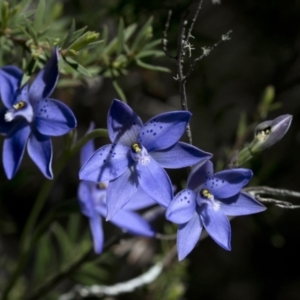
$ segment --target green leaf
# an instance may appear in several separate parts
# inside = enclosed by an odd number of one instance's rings
[[[70,215],[67,227],[67,230],[68,236],[70,240],[73,244],[76,244],[79,232],[80,232],[80,226],[79,226],[81,222],[81,217],[78,212],[77,214],[74,214]]]
[[[79,73],[83,75],[88,77],[92,77],[92,74],[91,76],[90,72],[77,62],[69,57],[64,57],[64,59],[68,65],[69,65],[75,70]]]
[[[32,26],[31,22],[26,18],[24,18],[25,23],[28,31],[29,36],[33,39],[34,43],[38,46],[38,42],[37,35],[33,27]]]
[[[142,51],[135,56],[137,58],[149,57],[150,56],[156,57],[160,57],[165,55],[163,51],[157,50],[145,50],[143,51]]]
[[[150,50],[152,48],[156,47],[156,46],[161,44],[162,43],[161,39],[157,39],[157,40],[152,41],[148,43],[144,46],[143,50]]]
[[[87,26],[84,27],[74,32],[70,41],[70,43],[72,43],[76,40],[84,33],[87,28]]]
[[[144,38],[150,35],[146,32],[151,28],[151,24],[153,20],[153,16],[152,18],[151,16],[141,29],[137,35],[132,45],[131,50],[132,52],[136,51],[136,50],[140,45],[143,39],[146,39]]]
[[[56,222],[56,223],[52,225],[51,230],[55,237],[58,243],[61,253],[62,259],[60,260],[64,263],[68,262],[70,259],[72,252],[73,246],[68,236],[60,224]]]
[[[136,61],[137,65],[143,68],[155,71],[165,72],[169,72],[171,71],[167,68],[159,66],[156,66],[145,63],[138,59],[136,59]]]
[[[83,50],[81,49],[86,46],[95,41],[99,37],[99,33],[90,31],[87,31],[72,43],[67,49],[69,50],[69,49],[77,51]]]
[[[37,7],[34,21],[33,26],[33,28],[37,31],[39,31],[41,28],[43,24],[45,15],[45,4],[46,6],[45,0],[39,0],[38,6]]]
[[[118,31],[117,42],[118,40],[117,45],[117,55],[120,55],[122,51],[124,48],[124,22],[122,18],[121,17],[119,24]]]
[[[20,1],[18,5],[20,6],[23,11],[28,5],[29,5],[32,0],[24,0]]]
[[[127,102],[126,97],[123,91],[115,79],[112,81],[113,85],[113,86],[121,100],[126,103]]]
[[[2,20],[2,8],[3,0],[0,0],[0,23]]]
[[[72,22],[71,27],[64,42],[62,46],[62,50],[63,49],[67,48],[71,41],[71,39],[74,33],[75,29],[75,21],[73,18]]]

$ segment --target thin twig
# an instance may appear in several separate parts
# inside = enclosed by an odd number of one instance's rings
[[[212,46],[210,47],[202,47],[203,53],[199,57],[195,58],[191,65],[190,66],[189,70],[185,77],[186,80],[190,75],[194,69],[196,63],[203,59],[203,58],[207,56],[214,50],[223,42],[230,40],[230,35],[232,32],[232,30],[230,30],[225,34],[223,34],[220,40]]]
[[[162,47],[164,52],[166,56],[172,59],[176,59],[176,56],[170,55],[167,49],[168,40],[168,36],[167,35],[170,24],[170,22],[172,14],[172,10],[169,10],[168,15],[168,16],[167,20],[165,24],[165,28],[163,32]]]
[[[200,11],[202,6],[203,0],[199,0],[199,2],[193,19],[192,20],[191,25],[190,25],[186,39],[187,44],[188,43],[191,36],[192,36],[191,34],[195,23],[198,17],[198,15]]]
[[[242,190],[248,193],[254,193],[255,195],[259,194],[276,196],[289,197],[293,197],[300,198],[300,192],[295,191],[291,190],[283,189],[273,188],[266,186],[253,186],[245,188]]]

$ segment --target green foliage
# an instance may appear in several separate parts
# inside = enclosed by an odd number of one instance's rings
[[[42,68],[53,47],[58,46],[62,59],[59,64],[60,72],[65,75],[66,79],[60,86],[75,86],[81,83],[77,80],[85,77],[100,76],[111,78],[113,86],[121,99],[126,100],[125,95],[117,81],[117,78],[127,74],[130,66],[134,64],[139,67],[155,71],[169,72],[167,68],[150,64],[141,59],[163,56],[163,51],[154,49],[160,44],[160,40],[152,41],[152,17],[138,30],[137,24],[125,25],[123,19],[120,19],[117,34],[113,39],[109,40],[108,35],[108,28],[104,27],[102,31],[101,40],[99,38],[100,32],[88,30],[87,26],[77,28],[75,21],[62,16],[63,3],[52,0],[48,1],[40,0],[36,2],[32,0],[14,1],[9,2],[1,0],[0,5],[1,16],[0,21],[0,65],[13,64],[21,65],[27,77],[22,81],[25,82],[31,74],[35,72],[37,68]]]

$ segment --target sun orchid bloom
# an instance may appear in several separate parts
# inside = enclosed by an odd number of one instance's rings
[[[210,158],[211,155],[183,142],[177,142],[184,132],[191,115],[188,111],[174,111],[160,114],[154,117],[144,124],[135,112],[126,104],[118,100],[114,100],[108,113],[107,127],[111,144],[105,146],[98,149],[81,169],[79,175],[80,179],[96,182],[102,182],[109,181],[107,192],[107,207],[108,209],[107,220],[113,217],[118,210],[128,203],[130,199],[134,196],[140,187],[160,205],[167,207],[172,199],[172,186],[169,177],[163,168],[180,168],[193,165],[202,160]]]
[[[58,69],[58,51],[55,47],[51,56],[42,70],[41,69],[31,83],[20,86],[23,75],[21,71],[17,67],[11,66],[5,66],[0,69],[0,94],[2,102],[4,106],[0,110],[0,133],[5,135],[3,147],[3,165],[7,178],[10,179],[14,176],[18,169],[24,154],[26,147],[30,157],[41,171],[45,177],[51,179],[53,176],[51,166],[53,152],[50,136],[57,136],[64,135],[76,126],[76,120],[71,110],[64,104],[57,100],[49,98],[56,85],[59,76]]]
[[[107,212],[106,201],[108,182],[101,182],[97,183],[88,181],[81,181],[78,190],[78,197],[81,210],[84,215],[88,218],[94,246],[95,253],[99,254],[102,252],[104,241],[104,235],[102,225],[102,218],[106,216]],[[153,237],[155,233],[147,221],[134,211],[148,207],[157,203],[154,200],[146,194],[140,189],[131,200],[122,209],[118,211],[110,221],[112,223],[118,227],[132,234],[150,237]],[[83,165],[86,161],[94,152],[94,146],[92,141],[90,141],[84,145],[81,150],[81,165]]]
[[[266,208],[246,193],[241,192],[241,189],[248,183],[252,176],[252,170],[242,168],[230,169],[218,172],[214,174],[211,161],[206,161],[195,166],[190,173],[187,183],[187,188],[178,193],[172,201],[166,212],[166,219],[179,225],[177,233],[177,241],[178,259],[182,260],[192,251],[200,237],[202,229],[205,228],[207,232],[217,244],[227,250],[230,250],[231,230],[229,221],[227,216],[237,216],[257,213],[265,210]]]

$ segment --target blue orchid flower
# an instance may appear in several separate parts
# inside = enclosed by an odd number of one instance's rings
[[[177,233],[177,241],[178,259],[182,260],[191,252],[199,239],[202,229],[205,228],[208,234],[212,237],[215,242],[226,250],[230,250],[231,230],[229,221],[227,216],[235,216],[252,214],[264,211],[266,208],[246,193],[241,192],[241,189],[248,183],[252,176],[252,170],[242,168],[226,170],[213,174],[213,165],[209,160],[194,167],[189,176],[187,183],[187,188],[178,193],[172,201],[166,212],[166,219],[179,225]]]
[[[102,217],[105,217],[107,213],[106,200],[108,182],[102,182],[98,183],[87,181],[81,181],[78,190],[78,197],[81,210],[84,215],[89,218],[89,224],[92,235],[95,253],[99,254],[102,252],[104,240],[104,236],[102,226]],[[140,189],[139,189],[134,198],[129,201],[122,209],[118,211],[110,221],[112,223],[118,227],[132,234],[150,237],[153,237],[155,233],[149,224],[141,216],[133,211],[141,209],[157,204],[154,200],[146,194]],[[81,150],[81,165],[83,165],[86,161],[94,152],[94,146],[92,141],[89,141]]]
[[[0,133],[6,135],[3,146],[3,165],[7,178],[11,179],[17,171],[21,162],[26,146],[29,155],[46,178],[53,178],[51,167],[52,157],[52,144],[49,136],[59,136],[68,132],[76,126],[76,120],[71,110],[64,104],[57,100],[49,98],[56,85],[59,76],[58,69],[58,51],[56,47],[51,56],[42,70],[37,75],[31,84],[26,84],[20,87],[23,74],[19,69],[13,66],[7,66],[0,68],[0,95],[4,106],[0,110]]]
[[[143,125],[142,121],[134,111],[126,104],[118,100],[114,100],[108,113],[108,119],[107,124],[109,137],[112,143],[98,149],[81,169],[79,175],[80,179],[96,182],[102,182],[109,181],[109,185],[107,191],[107,203],[108,209],[107,220],[113,217],[116,212],[129,202],[129,200],[133,197],[140,187],[158,203],[164,207],[168,206],[172,198],[172,186],[169,177],[163,168],[180,168],[193,165],[202,160],[209,159],[211,155],[183,142],[177,142],[183,134],[191,115],[188,111],[175,111],[161,114],[151,119]]]

